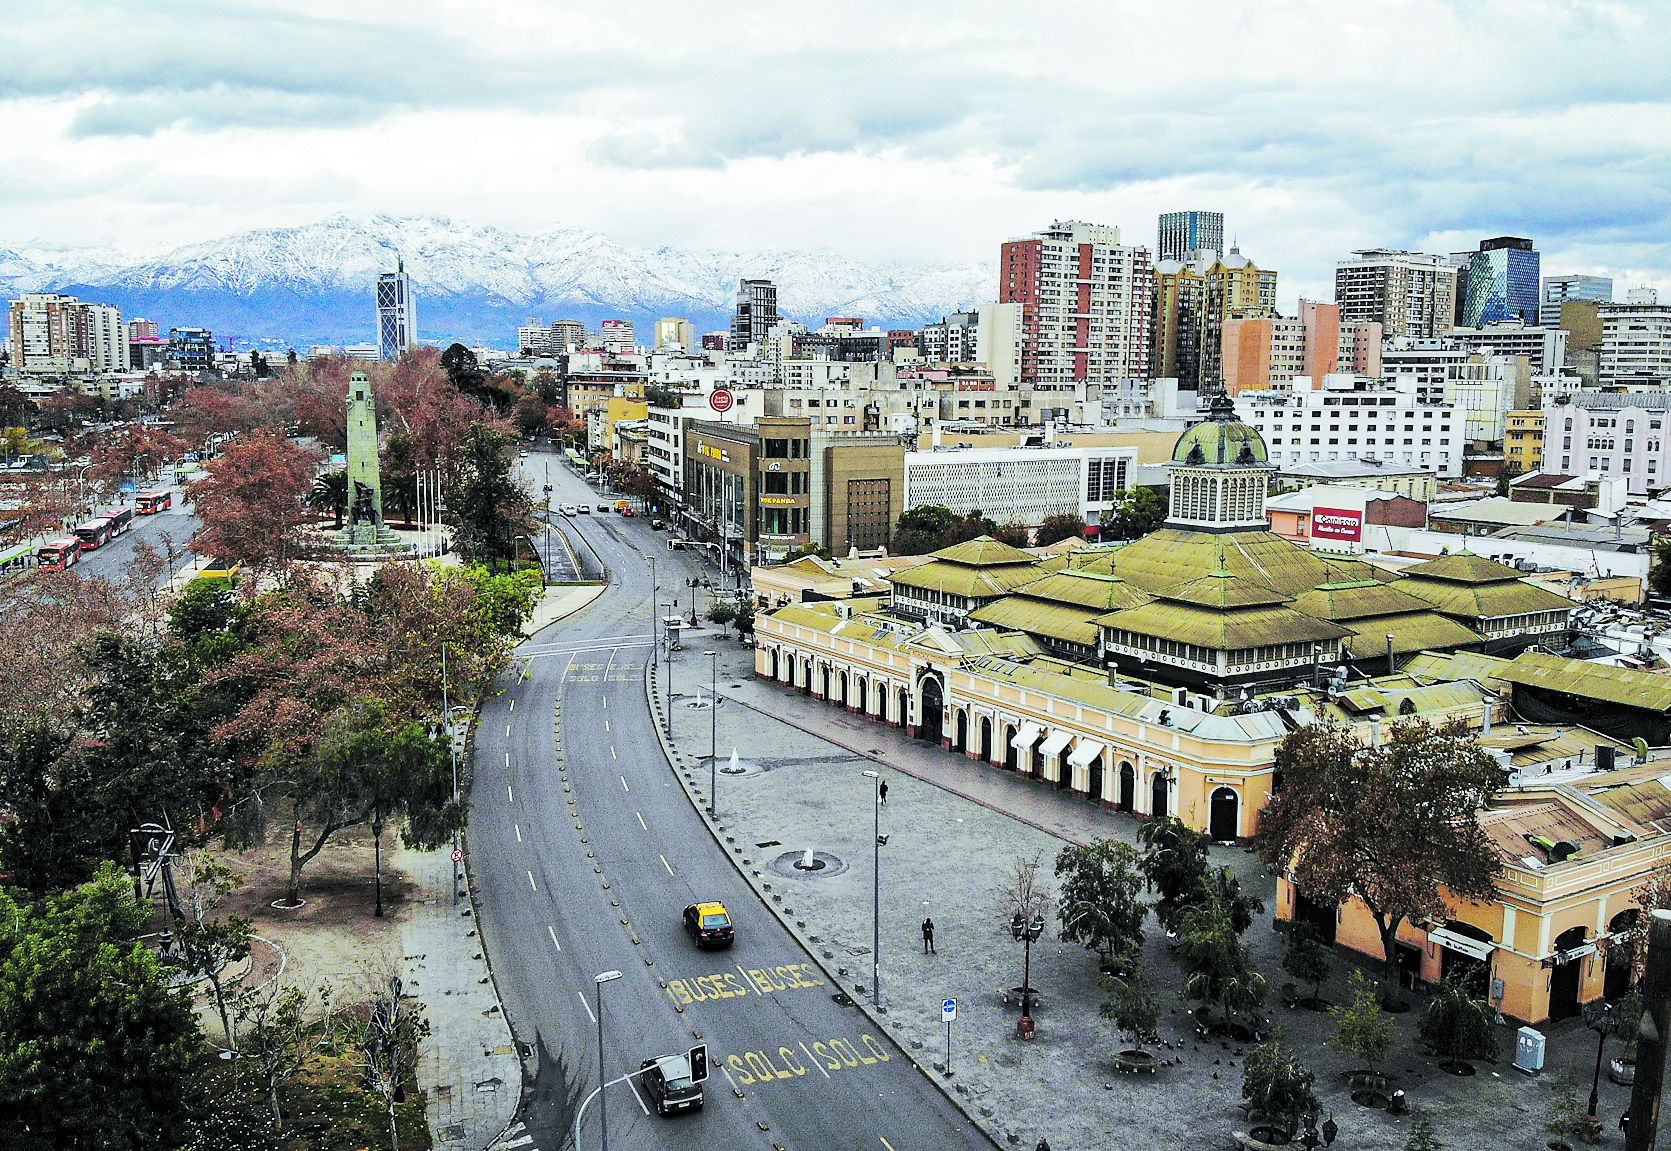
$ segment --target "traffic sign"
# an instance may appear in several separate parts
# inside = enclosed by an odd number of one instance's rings
[[[462,862],[464,858],[464,852],[460,849],[454,849],[451,854],[452,861],[456,863],[458,862]]]
[[[955,1020],[957,1012],[957,1000],[954,998],[948,998],[943,1001],[942,1007],[943,1019],[947,1024]]]
[[[731,409],[734,405],[735,400],[734,393],[728,388],[716,388],[710,393],[709,404],[712,409],[722,413]]]

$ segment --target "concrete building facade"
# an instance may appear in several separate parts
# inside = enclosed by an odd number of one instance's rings
[[[942,505],[959,514],[978,509],[999,523],[1017,522],[1035,528],[1049,515],[1073,515],[1085,522],[1096,522],[1102,513],[1111,509],[1121,491],[1131,486],[1137,462],[1136,449],[1120,447],[991,447],[906,452],[903,460],[906,506]]]
[[[1240,394],[1237,402],[1246,422],[1260,433],[1277,468],[1342,461],[1370,460],[1410,468],[1430,469],[1439,476],[1459,477],[1466,443],[1465,417],[1455,406],[1421,404],[1414,383],[1403,379],[1384,386],[1363,377],[1338,375],[1324,378],[1320,389],[1302,378],[1283,388]]]
[[[1454,325],[1458,268],[1436,255],[1386,249],[1355,250],[1352,258],[1337,263],[1335,282],[1335,302],[1340,305],[1342,321],[1367,321],[1381,324],[1386,338],[1426,338],[1441,335]]]
[[[1230,394],[1277,387],[1299,375],[1319,382],[1332,373],[1381,376],[1383,334],[1380,324],[1366,321],[1342,324],[1339,304],[1301,300],[1296,318],[1266,316],[1225,319],[1222,334],[1222,370],[1224,389]]]

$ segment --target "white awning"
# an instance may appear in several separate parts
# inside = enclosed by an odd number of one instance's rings
[[[1068,758],[1071,766],[1082,768],[1087,767],[1094,759],[1106,749],[1106,745],[1098,741],[1081,738]]]
[[[1495,943],[1483,941],[1440,927],[1429,928],[1428,937],[1431,942],[1479,960],[1487,960],[1496,948]]]
[[[1592,942],[1564,951],[1558,950],[1553,953],[1552,960],[1557,964],[1572,962],[1596,953],[1596,945]]]
[[[1039,753],[1047,757],[1059,754],[1073,738],[1072,732],[1064,731],[1053,731],[1040,746]]]
[[[1031,747],[1040,737],[1043,733],[1042,727],[1032,723],[1024,723],[1012,738],[1011,745],[1015,750],[1025,750]]]

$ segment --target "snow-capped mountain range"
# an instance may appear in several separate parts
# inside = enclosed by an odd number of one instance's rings
[[[378,274],[402,259],[417,291],[420,339],[510,347],[524,318],[633,319],[642,328],[662,314],[685,316],[703,330],[724,326],[740,277],[764,277],[778,284],[780,311],[815,327],[827,316],[858,316],[879,325],[916,326],[992,298],[997,282],[992,265],[867,264],[829,251],[792,250],[749,253],[621,246],[599,232],[572,226],[530,235],[435,217],[333,217],[301,227],[245,231],[139,260],[87,248],[0,247],[0,287],[12,296],[21,291],[61,291],[121,306],[126,317],[149,317],[163,326],[202,325],[240,346],[368,342],[374,333],[373,287]]]

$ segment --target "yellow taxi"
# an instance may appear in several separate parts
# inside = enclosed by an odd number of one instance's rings
[[[689,905],[684,909],[683,920],[686,931],[690,933],[699,948],[730,947],[734,941],[734,925],[723,902],[711,901]]]

